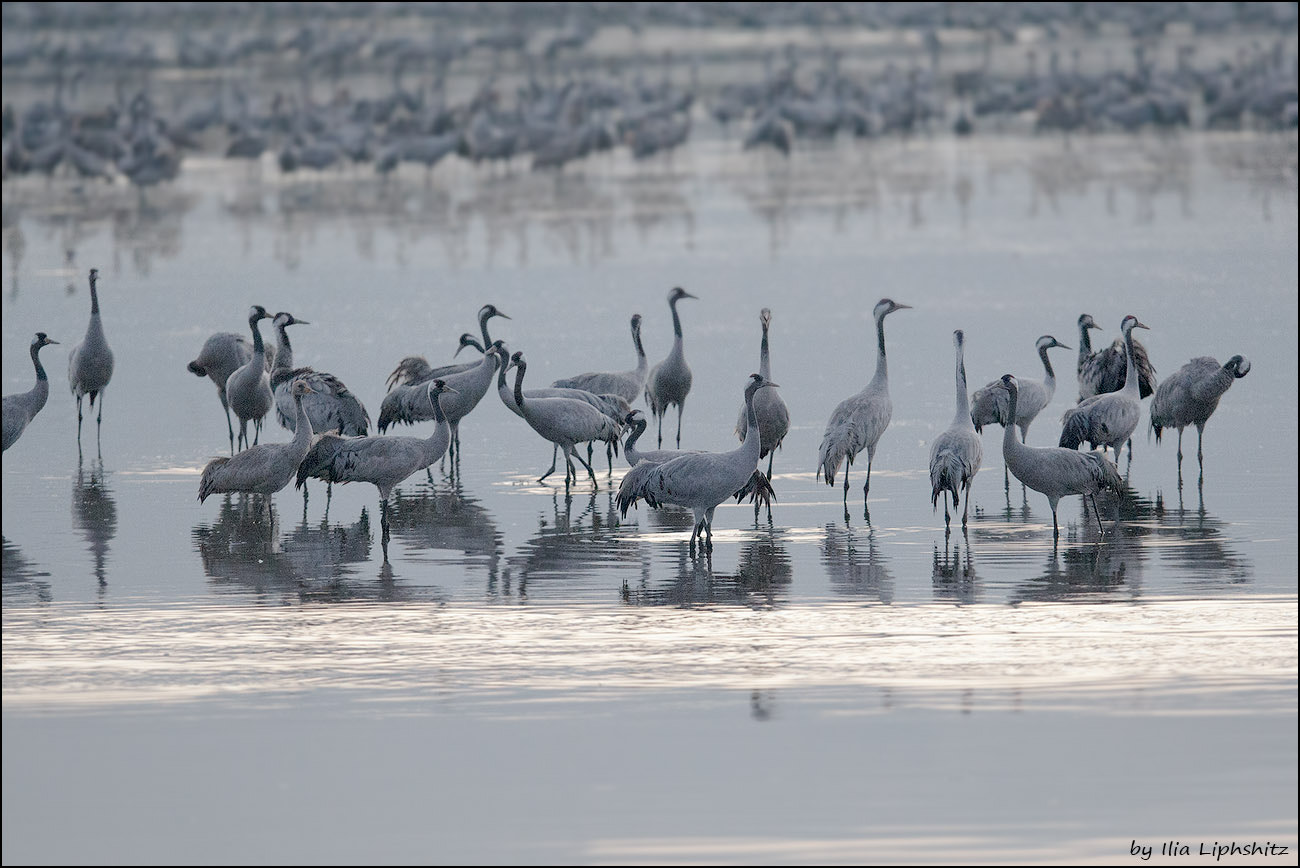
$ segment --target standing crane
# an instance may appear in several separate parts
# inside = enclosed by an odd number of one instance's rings
[[[36,382],[32,389],[24,393],[3,396],[3,442],[1,451],[7,450],[18,440],[32,420],[46,404],[49,392],[48,378],[39,358],[39,352],[45,346],[59,343],[52,340],[43,332],[37,332],[31,341],[30,353],[36,376]]]
[[[781,445],[789,429],[789,411],[783,399],[776,390],[760,390],[754,397],[754,411],[759,424],[761,451],[760,458],[769,457],[768,479],[771,480],[774,453]],[[767,307],[760,311],[760,321],[762,330],[759,373],[766,381],[771,379],[769,345],[769,332],[771,313]],[[746,408],[742,406],[735,430],[736,435],[743,442],[748,429]]]
[[[761,437],[754,409],[754,396],[761,388],[777,386],[756,373],[751,375],[745,391],[745,402],[749,418],[746,438],[737,449],[723,453],[705,452],[686,454],[660,464],[643,460],[625,475],[615,499],[623,517],[631,506],[643,498],[652,508],[667,503],[688,507],[694,512],[694,524],[690,540],[690,552],[694,554],[697,539],[705,550],[712,551],[712,525],[715,508],[729,497],[741,498],[750,493],[755,499],[769,502],[774,493],[767,478],[757,468],[761,447]]]
[[[198,356],[186,366],[189,371],[199,377],[208,377],[215,385],[228,422],[228,431],[231,454],[235,452],[235,436],[230,416],[230,410],[226,388],[227,380],[233,372],[247,363],[252,357],[252,346],[247,339],[234,333],[221,332],[212,335],[206,340]],[[274,366],[274,351],[268,347],[266,351],[266,368],[269,372]]]
[[[1079,317],[1080,343],[1077,371],[1079,383],[1079,401],[1098,395],[1119,391],[1126,383],[1127,358],[1125,337],[1116,338],[1108,348],[1092,353],[1087,330],[1100,328],[1089,314],[1084,314]],[[1132,355],[1138,374],[1139,398],[1144,399],[1154,392],[1156,385],[1156,372],[1150,361],[1145,346],[1134,338]]]
[[[309,476],[331,483],[368,482],[377,486],[381,499],[381,522],[383,533],[383,547],[386,560],[389,535],[389,500],[394,487],[421,469],[428,468],[446,452],[451,440],[450,426],[439,402],[444,393],[454,393],[442,379],[429,382],[426,389],[436,422],[435,431],[427,438],[384,436],[349,437],[326,433],[317,439],[297,469],[296,486],[302,488]]]
[[[1082,401],[1063,415],[1064,425],[1058,446],[1074,449],[1087,440],[1092,447],[1101,446],[1115,449],[1117,458],[1124,443],[1129,442],[1129,462],[1132,458],[1131,435],[1137,426],[1141,411],[1138,377],[1136,371],[1132,332],[1134,328],[1148,329],[1134,315],[1124,317],[1121,327],[1127,349],[1126,378],[1123,388],[1116,392],[1095,395]]]
[[[564,454],[566,461],[565,485],[567,490],[571,481],[576,482],[576,472],[573,462],[575,444],[596,440],[609,441],[616,440],[620,432],[618,423],[585,401],[565,397],[529,398],[522,388],[527,365],[523,352],[515,352],[511,358],[511,365],[517,369],[513,393],[514,402],[520,413],[532,428],[545,439],[557,445]],[[577,459],[587,470],[595,487],[597,483],[592,467],[578,454]],[[550,470],[538,482],[550,475]]]
[[[82,397],[89,395],[91,409],[94,409],[97,396],[100,402],[97,417],[97,449],[99,445],[102,422],[103,393],[111,379],[114,365],[114,357],[105,337],[102,324],[97,291],[98,269],[92,268],[89,272],[90,295],[92,304],[90,317],[85,335],[82,341],[73,347],[69,355],[69,382],[72,393],[77,402],[78,418],[78,446],[80,455],[81,447]]]
[[[967,384],[964,362],[964,334],[960,329],[953,332],[956,355],[956,414],[951,424],[932,444],[929,466],[932,489],[932,507],[937,509],[937,501],[942,491],[945,502],[945,530],[951,525],[947,499],[951,493],[954,511],[959,503],[959,489],[964,493],[966,503],[962,518],[963,529],[967,526],[970,498],[970,488],[982,462],[982,444],[973,421],[966,390]]]
[[[1067,345],[1060,344],[1052,335],[1043,335],[1036,341],[1036,348],[1045,371],[1045,378],[1041,381],[1017,379],[1020,387],[1017,417],[1013,422],[1020,429],[1022,442],[1027,442],[1027,430],[1036,417],[1051,401],[1055,393],[1056,379],[1046,350],[1055,347],[1070,349]],[[978,434],[986,424],[1008,424],[1009,407],[1006,390],[1000,380],[995,380],[975,392],[972,399],[971,419]],[[1004,466],[1004,483],[1009,486],[1009,479]]]
[[[873,310],[878,346],[876,373],[863,390],[841,402],[836,408],[829,421],[819,450],[818,465],[820,473],[828,485],[834,485],[836,474],[842,462],[846,460],[850,468],[855,457],[866,447],[868,454],[868,465],[864,490],[864,509],[869,491],[871,468],[878,441],[888,426],[892,415],[892,405],[888,389],[888,374],[883,321],[886,315],[898,310],[909,309],[911,305],[899,304],[888,298],[882,298]],[[844,496],[847,516],[848,470],[846,466],[844,480]]]
[[[587,373],[554,381],[551,387],[579,389],[598,395],[617,395],[629,404],[635,401],[643,392],[646,386],[648,366],[641,339],[641,326],[642,318],[640,314],[634,314],[631,319],[631,333],[637,357],[637,367],[632,371]]]
[[[676,404],[679,412],[676,445],[680,450],[681,418],[686,397],[690,390],[692,379],[691,371],[685,361],[683,349],[683,333],[676,303],[685,298],[698,299],[678,286],[671,291],[668,298],[674,326],[674,344],[668,356],[650,370],[645,388],[645,400],[653,415],[658,418],[658,445],[662,448],[662,421],[669,407]]]
[[[268,521],[271,516],[271,495],[281,490],[293,479],[298,468],[309,451],[313,435],[310,423],[302,404],[302,399],[313,392],[305,381],[297,381],[290,387],[295,403],[296,428],[294,439],[288,443],[254,445],[230,457],[215,458],[205,467],[201,477],[198,498],[201,503],[212,494],[228,492],[247,492],[267,495]]]
[[[1091,500],[1100,532],[1104,533],[1095,498],[1097,492],[1108,488],[1117,493],[1122,491],[1123,483],[1114,464],[1102,454],[1094,451],[1082,452],[1072,448],[1054,447],[1036,448],[1017,441],[1011,424],[1006,424],[1003,436],[1003,457],[1013,475],[1026,486],[1047,496],[1053,514],[1053,538],[1059,537],[1057,507],[1062,496],[1083,495]],[[1001,378],[1009,394],[1009,402],[1013,415],[1016,408],[1018,388],[1016,378],[1008,373]]]
[[[311,323],[297,319],[290,313],[278,312],[272,321],[277,335],[276,363],[270,378],[270,386],[274,397],[278,422],[289,431],[294,432],[294,402],[290,394],[290,384],[297,379],[304,379],[312,386],[313,394],[302,403],[316,433],[336,432],[344,436],[363,436],[367,434],[370,423],[367,411],[359,399],[335,375],[316,371],[310,367],[294,368],[292,349],[286,330],[290,325]]]
[[[253,337],[253,353],[248,362],[233,372],[226,381],[226,395],[230,405],[241,424],[238,441],[245,449],[249,444],[247,438],[247,424],[251,419],[255,428],[254,446],[259,441],[263,417],[272,410],[273,400],[269,378],[266,368],[265,347],[258,324],[261,319],[272,317],[260,304],[250,307],[248,321]]]
[[[1181,487],[1182,435],[1186,425],[1195,425],[1198,432],[1198,444],[1197,455],[1201,481],[1203,481],[1203,455],[1202,448],[1204,427],[1216,409],[1221,398],[1236,380],[1245,376],[1250,371],[1251,363],[1241,355],[1235,355],[1221,366],[1212,356],[1194,358],[1159,384],[1150,408],[1150,428],[1159,444],[1163,428],[1178,428],[1178,479]]]
[[[433,368],[423,356],[409,356],[402,359],[390,375],[387,381],[390,392],[398,387],[405,386],[421,385],[435,378],[442,378],[467,371],[476,366],[477,363],[455,364]],[[479,309],[478,318],[483,341],[480,352],[485,352],[493,343],[488,331],[488,321],[494,317],[511,319],[492,304],[488,304]],[[462,334],[456,355],[468,345],[479,346],[465,339],[468,335]],[[424,390],[420,390],[419,395],[425,395]]]

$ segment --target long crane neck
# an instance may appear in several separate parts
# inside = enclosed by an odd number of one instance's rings
[[[759,373],[765,380],[770,379],[769,327],[765,322],[762,327],[762,335],[760,349],[760,360]]]
[[[632,431],[627,440],[624,446],[625,454],[632,456],[638,454],[635,445],[639,438],[646,429],[647,425],[646,421],[642,418],[638,418],[633,423]]]
[[[956,414],[954,418],[954,423],[974,430],[974,425],[971,417],[967,387],[967,379],[964,364],[964,347],[959,343],[956,349],[956,369],[955,373],[956,393]]]
[[[1140,394],[1134,354],[1134,342],[1131,326],[1124,333],[1126,353],[1126,377],[1123,391],[1131,397],[1137,398]]]
[[[871,384],[887,387],[887,379],[888,375],[884,329],[884,316],[882,315],[876,318],[876,325],[878,348],[876,371]]]
[[[253,336],[254,352],[254,358],[264,359],[265,353],[265,349],[259,326],[259,317],[254,316],[249,318],[249,325]]]
[[[35,402],[34,414],[43,408],[48,398],[49,390],[49,382],[44,368],[39,358],[39,352],[43,344],[33,344],[31,348],[31,357],[35,370],[36,382],[32,390],[28,394],[30,399]]]
[[[480,325],[484,348],[490,348],[493,344],[488,331],[488,322],[491,317],[490,313],[480,316]]]
[[[1045,371],[1045,384],[1050,391],[1054,390],[1055,382],[1054,372],[1048,356],[1048,347],[1044,346],[1039,348],[1038,352]]]
[[[1004,425],[1003,442],[1003,450],[1004,458],[1022,448],[1028,448],[1017,439],[1014,432],[1015,428],[1014,420],[1016,419],[1018,392],[1016,387],[1009,390],[1009,399],[1008,422]]]
[[[440,405],[442,391],[436,393],[430,392],[429,396],[435,419],[435,431],[422,442],[426,458],[432,463],[446,449],[449,442],[450,434],[449,423]]]
[[[287,333],[287,324],[277,324],[275,328],[277,335],[277,351],[275,359],[275,367],[277,371],[283,369],[292,369],[292,348]]]
[[[1083,367],[1093,354],[1089,334],[1089,328],[1085,325],[1080,325],[1079,348],[1078,354],[1077,371],[1081,372]]]
[[[90,278],[90,292],[92,304],[92,309],[91,311],[92,317],[98,317],[100,313],[99,302],[97,292],[97,274],[92,274]]]
[[[642,344],[639,322],[632,330],[632,335],[637,356],[637,371],[644,372],[648,367],[648,360]]]
[[[526,369],[526,363],[521,361],[516,364],[517,370],[514,387],[514,396],[516,405],[522,413],[525,405],[522,385]]]
[[[47,382],[47,375],[39,357],[39,353],[44,344],[33,343],[30,350],[31,357],[35,370],[36,377],[38,385],[43,381]]]
[[[761,439],[756,412],[754,408],[754,397],[759,389],[751,387],[747,388],[745,397],[746,413],[746,433],[739,450],[743,454],[753,453],[753,463],[757,464],[761,451]]]
[[[303,405],[303,395],[295,394],[295,436],[292,442],[294,447],[300,451],[304,457],[309,450],[313,434],[310,420]]]
[[[677,298],[670,302],[670,307],[673,321],[674,335],[674,343],[672,352],[676,355],[681,355],[683,346],[683,333],[680,319],[677,308]]]

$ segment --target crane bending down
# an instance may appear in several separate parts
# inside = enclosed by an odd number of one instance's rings
[[[264,444],[252,446],[229,458],[223,457],[214,459],[205,467],[200,480],[198,498],[201,503],[212,494],[228,492],[245,492],[270,495],[283,489],[293,478],[297,469],[309,451],[313,435],[310,423],[303,408],[302,399],[313,392],[305,381],[296,381],[290,390],[295,400],[296,429],[294,439],[288,443]],[[269,519],[271,508],[271,502],[268,496],[267,503]]]
[[[761,450],[760,457],[769,457],[768,479],[772,476],[774,453],[781,445],[789,429],[789,411],[779,393],[774,390],[760,390],[754,397],[754,411],[759,425]],[[762,330],[759,373],[766,380],[771,380],[769,342],[769,333],[771,313],[767,307],[760,311],[760,321]],[[742,442],[747,432],[747,409],[742,406],[734,432]]]
[[[77,403],[78,419],[78,441],[79,455],[81,450],[82,397],[89,394],[91,410],[95,408],[96,397],[100,401],[96,419],[98,449],[102,423],[103,393],[111,379],[114,366],[114,355],[107,342],[103,329],[97,292],[98,270],[93,268],[88,271],[92,306],[91,313],[84,339],[73,347],[69,355],[69,385]]]
[[[1076,407],[1066,411],[1062,418],[1064,423],[1058,446],[1073,449],[1086,441],[1092,446],[1113,447],[1117,459],[1124,442],[1129,442],[1129,462],[1132,458],[1131,436],[1140,419],[1141,410],[1138,380],[1136,372],[1132,332],[1134,328],[1148,329],[1134,315],[1124,317],[1121,327],[1128,351],[1125,383],[1121,391],[1092,396],[1082,401]]]
[[[668,299],[672,315],[675,338],[672,349],[667,357],[650,370],[645,388],[645,398],[652,415],[658,418],[658,446],[662,448],[662,421],[669,407],[675,404],[678,408],[678,423],[676,445],[680,449],[681,419],[685,400],[691,388],[692,374],[684,358],[682,329],[676,303],[685,298],[698,298],[678,286],[670,292]]]
[[[1159,444],[1163,428],[1178,428],[1178,479],[1181,487],[1182,435],[1186,425],[1195,425],[1198,432],[1197,455],[1201,481],[1203,478],[1203,455],[1202,448],[1204,427],[1216,409],[1221,398],[1236,380],[1245,376],[1250,371],[1251,363],[1241,355],[1235,355],[1221,366],[1213,357],[1198,357],[1190,361],[1159,384],[1150,408],[1150,428]]]
[[[425,384],[435,378],[445,379],[449,376],[467,371],[477,366],[477,362],[446,365],[434,368],[423,356],[409,356],[402,359],[388,378],[387,385],[390,392],[400,386],[414,386]],[[492,304],[488,304],[479,309],[478,319],[483,340],[482,346],[478,345],[468,333],[461,335],[456,355],[467,346],[474,346],[481,352],[485,352],[493,343],[488,331],[488,321],[494,317],[511,319]]]
[[[206,340],[198,356],[186,366],[189,371],[199,377],[208,377],[215,385],[228,422],[229,442],[232,456],[235,449],[235,436],[230,416],[230,408],[226,388],[227,381],[232,373],[250,360],[253,352],[252,346],[247,339],[235,333],[221,332],[212,335]],[[266,368],[268,372],[274,367],[274,349],[267,347],[266,352]]]
[[[897,303],[888,298],[882,298],[873,309],[878,347],[876,374],[863,390],[840,403],[830,417],[819,451],[818,468],[827,485],[834,485],[836,474],[842,462],[846,460],[850,468],[855,457],[865,448],[868,453],[868,465],[864,491],[864,508],[869,491],[871,468],[878,441],[888,426],[892,415],[892,406],[888,389],[888,375],[883,322],[888,314],[912,306]],[[848,470],[846,466],[844,480],[844,496],[847,514]]]
[[[3,442],[1,451],[7,450],[19,439],[31,421],[46,404],[49,392],[48,378],[39,358],[39,352],[45,346],[59,343],[52,340],[43,332],[37,332],[31,341],[30,353],[36,376],[36,382],[32,389],[26,392],[3,396]]]
[[[557,380],[552,383],[553,388],[581,389],[596,395],[617,395],[630,405],[642,394],[646,386],[648,366],[641,339],[641,326],[642,318],[640,314],[634,314],[631,319],[631,333],[637,357],[637,366],[634,370],[621,372],[597,372],[580,374],[573,377]]]
[[[621,430],[618,422],[584,400],[563,397],[531,398],[522,388],[527,365],[523,352],[515,352],[511,357],[511,365],[517,369],[513,393],[514,403],[521,415],[536,432],[563,451],[566,461],[566,491],[571,481],[576,482],[576,472],[573,462],[575,444],[596,440],[609,441],[617,439]],[[595,487],[597,483],[592,467],[578,454],[577,459],[587,470]],[[538,482],[550,475],[550,470]]]
[[[292,348],[286,330],[290,325],[311,323],[296,319],[291,313],[281,312],[275,315],[273,322],[277,335],[276,363],[270,378],[279,424],[290,431],[294,431],[294,402],[290,392],[290,384],[295,380],[304,378],[312,388],[313,394],[302,402],[314,432],[323,433],[333,431],[344,436],[366,436],[370,425],[368,413],[360,400],[335,375],[316,371],[310,367],[294,368]]]
[[[443,380],[437,379],[427,384],[426,389],[436,422],[435,431],[427,438],[382,436],[345,437],[328,433],[318,438],[297,469],[296,486],[302,488],[308,476],[324,480],[330,483],[369,482],[377,487],[381,500],[381,520],[385,558],[389,536],[389,500],[394,487],[421,469],[429,467],[445,453],[451,441],[450,427],[440,404],[441,395],[454,392]]]
[[[737,501],[750,494],[757,502],[769,502],[775,495],[769,481],[757,468],[761,447],[757,420],[754,414],[754,396],[761,388],[777,386],[756,373],[751,376],[745,392],[749,429],[744,441],[737,449],[721,453],[705,452],[683,455],[660,464],[643,460],[625,475],[615,499],[623,517],[637,500],[643,499],[652,507],[670,503],[691,508],[694,514],[694,524],[690,541],[690,551],[694,554],[697,538],[703,547],[711,552],[713,518],[716,507],[726,499],[735,496]]]
[[[1034,448],[1017,441],[1012,427],[1009,423],[1003,430],[1003,457],[1013,475],[1026,486],[1047,496],[1052,510],[1054,539],[1059,536],[1057,505],[1062,497],[1076,494],[1087,496],[1092,502],[1100,533],[1103,532],[1094,494],[1106,488],[1118,493],[1122,491],[1123,483],[1114,464],[1102,454],[1094,451],[1082,452],[1070,448],[1056,447]],[[1009,373],[1001,378],[1009,394],[1009,400],[1013,413],[1017,402],[1017,380]]]
[[[956,351],[956,414],[951,424],[934,442],[931,449],[929,469],[932,486],[932,507],[937,508],[937,501],[942,491],[945,502],[945,529],[950,525],[948,499],[950,493],[954,510],[959,503],[959,490],[964,492],[966,503],[962,518],[963,529],[967,526],[970,498],[970,488],[982,462],[982,444],[973,421],[966,390],[967,384],[964,363],[964,334],[960,329],[953,332]],[[1009,419],[1009,412],[1004,418]]]
[[[566,398],[582,401],[589,404],[612,420],[619,434],[621,434],[624,419],[630,411],[627,401],[615,394],[596,395],[582,388],[550,388],[524,390],[525,399]],[[516,404],[513,390],[506,382],[507,372],[514,362],[506,363],[508,350],[503,344],[492,349],[501,354],[502,363],[498,369],[497,380],[498,393],[504,405],[513,413],[522,418],[523,414]],[[612,458],[618,451],[618,436],[607,442],[607,460],[612,475]],[[542,476],[539,482],[550,476],[557,468],[559,445],[553,443],[553,459],[551,468]],[[588,441],[587,465],[591,465],[593,450],[593,441]]]

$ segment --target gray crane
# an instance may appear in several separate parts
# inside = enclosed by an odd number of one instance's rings
[[[269,376],[266,369],[265,346],[258,325],[261,319],[271,318],[271,314],[258,304],[250,307],[248,321],[253,337],[253,353],[249,361],[230,374],[225,389],[229,405],[241,423],[237,442],[245,449],[249,444],[247,437],[247,424],[251,419],[255,429],[254,446],[258,442],[263,419],[274,405]]]
[[[45,346],[59,343],[52,340],[43,332],[37,332],[31,341],[30,354],[35,369],[36,383],[32,389],[24,393],[3,396],[3,443],[1,451],[7,450],[19,439],[31,421],[46,404],[49,392],[48,378],[39,358],[39,351]]]
[[[618,395],[612,394],[597,395],[583,389],[549,387],[549,388],[525,390],[525,397],[529,399],[554,398],[567,398],[582,401],[589,404],[610,418],[621,434],[624,419],[630,411],[629,403]],[[501,354],[502,363],[497,372],[497,389],[502,402],[509,410],[522,418],[522,414],[515,402],[513,390],[506,382],[507,373],[513,363],[505,363],[509,352],[505,345],[499,343],[492,350]],[[617,438],[607,442],[607,459],[612,476],[612,456],[617,453],[618,442]],[[543,480],[556,470],[558,462],[558,444],[554,444],[552,467],[542,476]],[[588,465],[592,462],[593,442],[588,441]]]
[[[389,501],[393,488],[413,474],[432,465],[446,452],[451,440],[450,427],[440,405],[442,395],[455,393],[443,380],[437,379],[427,384],[426,389],[436,422],[435,431],[427,438],[388,436],[372,436],[350,437],[328,434],[318,437],[297,469],[296,486],[302,489],[308,476],[324,480],[328,483],[368,482],[377,486],[381,499],[381,520],[385,558],[389,536]]]
[[[297,319],[290,313],[278,312],[272,321],[277,335],[276,363],[271,373],[270,384],[275,403],[279,423],[290,432],[294,431],[293,400],[290,394],[290,384],[297,379],[304,379],[311,385],[314,394],[302,402],[316,433],[335,432],[343,436],[365,436],[368,432],[370,421],[367,411],[359,399],[335,375],[316,371],[310,367],[294,368],[292,350],[286,330],[290,325],[311,323]]]
[[[864,488],[864,508],[869,489],[871,468],[878,441],[888,426],[892,415],[892,405],[888,390],[888,375],[883,321],[888,314],[912,306],[897,303],[888,298],[882,298],[873,309],[878,345],[876,373],[863,390],[840,403],[830,417],[819,451],[818,468],[827,485],[834,485],[836,473],[845,458],[850,468],[855,457],[866,447],[868,453],[868,466]],[[849,487],[848,470],[846,466],[844,480],[844,497],[847,511],[847,496]]]
[[[433,368],[423,356],[409,356],[402,359],[386,381],[390,392],[398,387],[423,384],[435,378],[445,378],[452,375],[465,372],[477,366],[478,362],[447,365]],[[488,331],[488,321],[493,317],[510,318],[490,303],[481,307],[478,316],[483,342],[481,346],[473,342],[472,336],[467,333],[461,336],[456,355],[467,346],[474,346],[484,353],[493,343]],[[425,395],[424,390],[418,390],[419,395]]]
[[[631,319],[631,333],[637,357],[637,366],[634,370],[621,372],[602,372],[586,373],[554,381],[551,387],[579,389],[598,395],[617,395],[629,404],[641,396],[646,386],[648,365],[641,339],[641,326],[642,318],[640,314],[634,314]]]
[[[610,441],[619,438],[620,425],[604,413],[585,401],[562,397],[544,398],[529,398],[522,388],[527,365],[523,352],[514,352],[510,362],[517,370],[513,392],[514,404],[531,427],[545,439],[557,445],[564,454],[566,461],[565,485],[567,490],[571,482],[576,482],[576,472],[573,462],[575,444],[595,440]],[[595,487],[597,483],[592,467],[578,454],[577,458],[586,468]],[[549,476],[549,471],[538,482]]]
[[[683,349],[683,334],[676,304],[684,298],[698,298],[678,286],[670,292],[668,299],[672,315],[675,336],[673,346],[668,356],[649,371],[645,389],[645,399],[652,415],[658,418],[658,445],[662,448],[662,421],[669,407],[676,403],[679,412],[676,445],[680,448],[681,419],[685,399],[690,390],[692,378],[691,372],[685,361]]]
[[[1051,401],[1055,393],[1056,379],[1046,350],[1054,347],[1071,348],[1058,342],[1053,336],[1043,335],[1036,342],[1036,348],[1045,371],[1045,378],[1041,381],[1017,379],[1020,386],[1020,397],[1015,424],[1020,429],[1022,442],[1027,442],[1027,431],[1034,419]],[[1000,380],[995,380],[976,391],[972,397],[971,419],[978,434],[986,424],[1007,424],[1009,408],[1007,393]],[[1004,466],[1004,481],[1009,487],[1009,478]]]
[[[448,420],[452,437],[448,455],[454,457],[459,454],[458,427],[461,420],[470,413],[486,393],[500,360],[499,353],[487,352],[479,363],[468,371],[443,378],[449,387],[441,402],[441,408]],[[428,399],[427,386],[400,386],[385,396],[377,426],[381,434],[390,426],[398,423],[411,424],[435,418],[433,409]],[[400,393],[401,399],[390,403],[389,399]],[[494,347],[500,345],[500,341],[492,343]]]
[[[235,436],[230,416],[230,410],[226,389],[226,384],[230,374],[247,363],[251,359],[253,351],[252,346],[247,339],[234,333],[222,332],[211,335],[205,342],[198,356],[186,366],[189,371],[199,377],[208,377],[215,385],[227,419],[230,448],[233,456],[235,449]],[[274,367],[274,348],[266,347],[266,368],[268,372]]]
[[[72,393],[77,402],[78,420],[78,442],[79,454],[81,447],[82,397],[89,395],[91,409],[94,409],[97,396],[100,402],[97,417],[97,443],[98,447],[102,421],[103,393],[112,377],[114,358],[103,331],[97,291],[98,270],[93,268],[89,272],[90,295],[92,304],[91,314],[85,335],[82,341],[73,347],[69,355],[69,382]]]
[[[711,552],[713,518],[716,507],[730,496],[739,500],[749,493],[757,501],[769,501],[774,494],[769,481],[757,468],[761,447],[761,437],[754,409],[754,396],[761,388],[778,386],[756,373],[751,375],[745,391],[745,400],[748,416],[748,434],[738,449],[723,453],[703,452],[683,455],[660,464],[643,460],[624,476],[615,500],[624,518],[630,506],[643,499],[653,508],[668,503],[691,508],[694,514],[694,522],[689,549],[694,553],[697,539],[701,541],[701,547]]]
[[[1076,494],[1089,497],[1098,523],[1099,532],[1103,532],[1094,494],[1106,489],[1119,493],[1123,488],[1123,483],[1114,464],[1102,454],[1094,451],[1082,452],[1075,449],[1059,447],[1031,448],[1016,440],[1012,424],[1004,426],[1003,443],[1003,457],[1013,475],[1026,486],[1047,496],[1053,514],[1053,538],[1059,537],[1057,506],[1062,497]],[[1001,379],[1009,393],[1010,405],[1014,413],[1017,400],[1017,382],[1014,376],[1007,374]]]
[[[760,457],[769,457],[768,480],[772,475],[774,452],[780,447],[789,429],[789,411],[783,399],[776,390],[760,390],[754,397],[754,411],[759,423],[761,449]],[[759,373],[766,381],[771,379],[769,344],[769,332],[771,317],[770,309],[764,307],[759,314],[762,330]],[[748,429],[746,408],[742,406],[735,430],[737,437],[743,442]]]
[[[929,466],[932,489],[932,507],[937,509],[937,501],[942,491],[945,502],[945,530],[950,526],[948,499],[950,493],[954,510],[959,505],[959,489],[964,493],[966,503],[962,518],[963,529],[967,526],[970,501],[970,488],[982,462],[982,444],[973,421],[966,390],[967,382],[964,364],[964,334],[960,329],[953,332],[956,352],[956,414],[951,424],[932,444]],[[1002,418],[1009,419],[1009,413]]]
[[[303,407],[302,399],[313,391],[305,381],[296,381],[290,389],[295,401],[296,430],[293,440],[287,443],[253,445],[231,457],[215,458],[205,467],[201,477],[198,496],[200,503],[213,494],[228,492],[244,492],[271,495],[283,489],[294,477],[297,469],[309,452],[313,436],[310,422]],[[271,500],[267,497],[268,520],[271,514]]]
[[[1163,428],[1178,428],[1178,478],[1181,486],[1182,436],[1186,425],[1195,425],[1198,432],[1198,447],[1197,454],[1200,476],[1203,481],[1203,455],[1202,448],[1204,427],[1216,409],[1220,400],[1236,379],[1244,377],[1250,370],[1251,363],[1241,355],[1235,355],[1221,366],[1212,356],[1194,358],[1159,384],[1150,408],[1150,428],[1159,444]]]
[[[1096,395],[1119,391],[1126,383],[1127,357],[1124,337],[1116,338],[1109,347],[1093,354],[1088,334],[1088,329],[1101,329],[1089,314],[1084,314],[1079,317],[1080,344],[1077,368],[1079,384],[1079,402]],[[1133,356],[1138,375],[1140,399],[1144,399],[1154,392],[1156,385],[1156,372],[1150,361],[1145,347],[1135,339],[1133,343]]]
[[[1140,419],[1141,408],[1138,381],[1134,360],[1132,330],[1136,328],[1148,329],[1135,316],[1129,315],[1122,320],[1121,329],[1128,349],[1126,379],[1123,388],[1117,392],[1095,395],[1080,402],[1076,407],[1066,411],[1062,418],[1064,424],[1058,446],[1073,449],[1086,441],[1092,446],[1109,446],[1116,450],[1116,460],[1125,441],[1129,443],[1129,462],[1132,457],[1131,436]]]

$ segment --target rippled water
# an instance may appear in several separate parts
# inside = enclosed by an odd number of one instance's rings
[[[973,861],[1122,858],[1131,840],[1296,839],[1295,136],[1195,135],[1181,137],[891,142],[802,152],[789,162],[736,153],[736,142],[704,136],[664,161],[598,160],[558,177],[443,167],[383,185],[361,172],[295,181],[195,159],[175,188],[149,193],[22,182],[4,189],[4,393],[30,388],[29,338],[40,329],[62,343],[43,352],[53,384],[50,403],[4,458],[4,861],[214,860]],[[398,489],[387,563],[381,553],[375,488],[350,486],[277,494],[272,528],[253,499],[194,500],[202,465],[227,447],[215,390],[184,369],[211,331],[239,331],[253,302],[312,321],[293,334],[296,360],[339,375],[377,416],[386,373],[409,352],[443,360],[486,301],[509,313],[492,332],[528,354],[530,385],[585,370],[632,367],[627,317],[640,311],[652,364],[671,344],[666,292],[678,284],[701,297],[681,306],[694,384],[683,419],[683,447],[729,449],[745,377],[758,366],[758,309],[773,309],[773,373],[791,410],[792,430],[776,459],[772,518],[745,505],[719,508],[712,558],[690,557],[688,513],[640,509],[620,520],[612,496],[624,467],[590,485],[537,484],[550,450],[490,392],[461,428],[464,457]],[[1102,500],[1103,536],[1075,498],[1063,502],[1057,545],[1045,497],[1003,483],[999,431],[988,431],[967,532],[947,536],[929,504],[928,444],[952,419],[951,330],[965,329],[971,388],[1007,372],[1041,377],[1032,344],[1046,332],[1075,347],[1079,313],[1096,316],[1107,342],[1133,312],[1161,377],[1199,354],[1252,359],[1206,429],[1204,486],[1198,488],[1192,435],[1179,490],[1173,447],[1138,434],[1124,497]],[[871,306],[883,295],[915,306],[886,320],[894,417],[876,455],[868,523],[855,467],[847,522],[839,493],[813,480],[817,444],[832,408],[872,376]],[[98,266],[106,334],[118,357],[97,460],[90,426],[80,466],[64,360],[86,327],[86,269]],[[1074,352],[1053,354],[1062,386],[1029,435],[1048,446],[1073,395]]]

